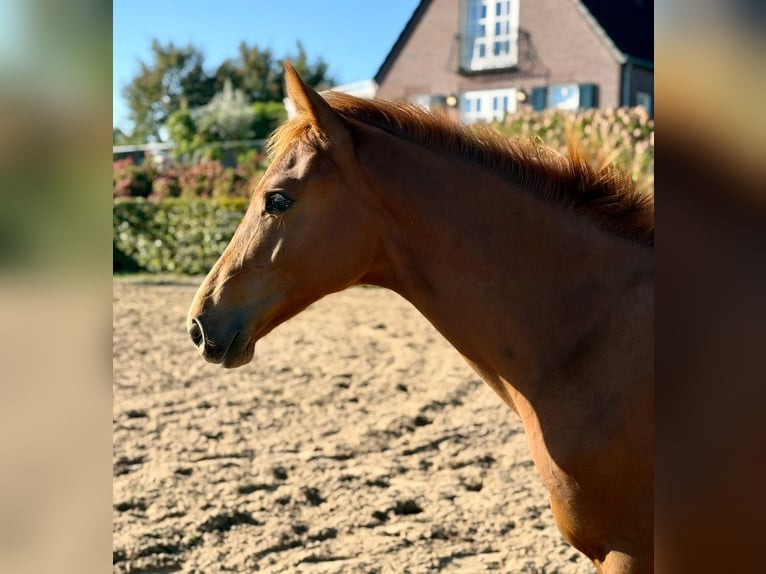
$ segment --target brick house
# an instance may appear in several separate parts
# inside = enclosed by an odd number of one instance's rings
[[[530,105],[537,109],[552,107],[571,109],[644,105],[653,114],[653,20],[653,0],[421,0],[410,19],[376,74],[377,96],[386,99],[407,100],[430,107],[442,107],[465,122],[501,119],[506,112],[513,113],[521,105]]]

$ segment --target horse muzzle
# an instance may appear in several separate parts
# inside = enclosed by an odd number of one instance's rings
[[[239,330],[225,336],[210,337],[210,329],[205,327],[203,317],[189,318],[187,329],[190,337],[198,352],[206,361],[216,364],[221,364],[225,368],[234,368],[244,365],[253,358],[254,346],[251,340],[243,331]]]

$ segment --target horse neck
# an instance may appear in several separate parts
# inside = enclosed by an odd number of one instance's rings
[[[510,405],[516,409],[515,392],[534,397],[538,380],[564,361],[610,309],[624,302],[628,292],[651,280],[652,254],[648,249],[598,229],[580,216],[550,203],[533,190],[512,188],[500,177],[456,157],[450,157],[388,135],[375,134],[386,141],[359,147],[365,187],[373,192],[380,208],[380,252],[375,266],[363,280],[391,288],[413,303]]]

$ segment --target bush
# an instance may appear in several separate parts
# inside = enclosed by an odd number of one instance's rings
[[[156,202],[164,199],[181,196],[181,189],[180,179],[182,170],[175,167],[171,167],[164,170],[156,176],[152,183],[152,191],[148,198],[151,201]]]
[[[152,191],[152,181],[156,175],[156,171],[152,163],[151,158],[147,157],[141,166],[135,165],[131,157],[121,160],[113,161],[113,198],[130,197],[148,197]]]
[[[179,180],[180,186],[180,197],[186,199],[205,198],[209,198],[213,196],[213,189],[216,184],[222,177],[224,173],[224,167],[219,161],[206,161],[180,170]]]
[[[249,197],[252,192],[251,184],[255,185],[262,174],[261,170],[255,165],[249,163],[235,168],[225,167],[218,161],[209,161],[178,170],[178,178],[180,190],[180,196],[186,199],[205,198],[222,198]]]
[[[113,198],[145,198],[154,203],[169,198],[182,197],[189,200],[197,198],[248,198],[265,172],[268,160],[262,151],[250,150],[239,155],[237,167],[225,167],[220,161],[207,161],[189,166],[178,165],[169,167],[158,172],[148,158],[141,167],[134,165],[131,159],[117,161],[113,162]]]
[[[115,201],[113,205],[113,271],[129,271],[168,272],[190,274],[205,274],[214,264],[228,243],[247,208],[248,200],[241,198],[228,199],[168,199],[158,203],[154,203],[141,199]]]
[[[127,255],[117,247],[116,243],[113,240],[113,273],[132,273],[141,271],[141,267],[134,258]]]

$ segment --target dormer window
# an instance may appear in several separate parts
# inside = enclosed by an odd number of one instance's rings
[[[519,0],[462,0],[462,69],[466,71],[474,71],[512,67],[518,62],[518,49],[517,45],[519,14]]]

